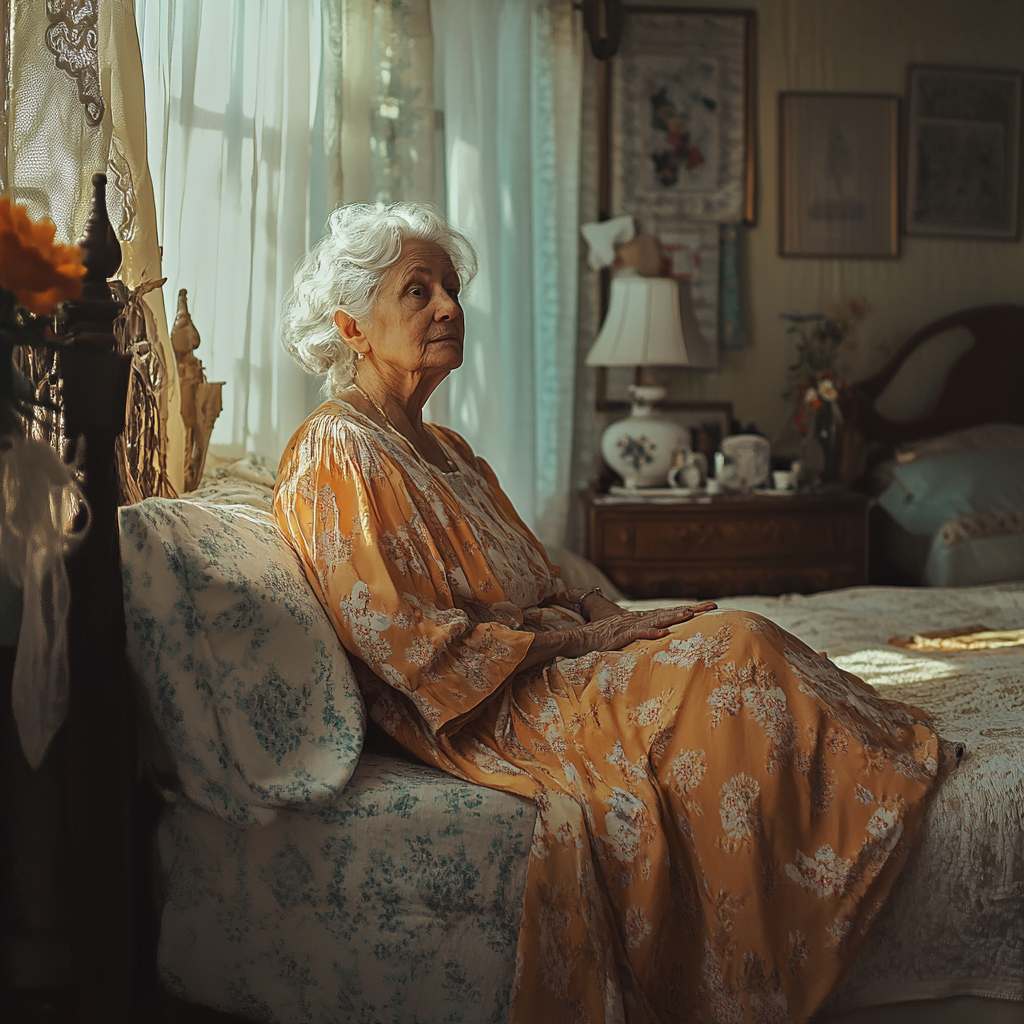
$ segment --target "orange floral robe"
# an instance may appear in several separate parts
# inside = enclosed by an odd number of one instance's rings
[[[503,494],[490,468],[454,432],[433,427],[461,471],[447,473],[418,461],[386,432],[343,402],[322,405],[299,429],[283,457],[275,501],[278,524],[297,550],[360,676],[371,715],[411,753],[459,777],[533,799],[539,811],[522,918],[512,1012],[514,1022],[778,1022],[806,1020],[848,968],[905,859],[938,774],[938,740],[921,711],[886,700],[768,620],[750,612],[714,612],[672,628],[669,637],[516,672],[536,632],[576,622],[557,571]]]

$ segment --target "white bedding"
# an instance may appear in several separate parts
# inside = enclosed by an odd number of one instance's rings
[[[335,811],[289,815],[287,828],[240,829],[180,804],[164,834],[169,892],[176,894],[165,912],[160,970],[181,995],[265,1020],[316,1021],[378,1020],[431,1022],[500,1019],[514,958],[514,944],[505,932],[525,878],[501,852],[506,843],[521,844],[532,831],[531,805],[486,790],[474,828],[457,828],[449,850],[441,823],[432,822],[430,859],[403,829],[416,823],[396,805],[381,821],[397,832],[366,842],[374,801],[357,772],[353,785],[338,797]],[[874,927],[863,953],[827,1008],[831,1013],[871,1005],[965,994],[1024,1001],[1024,652],[916,653],[887,646],[889,636],[979,624],[1003,629],[1024,627],[1024,583],[954,590],[861,588],[815,595],[721,600],[723,607],[745,607],[766,615],[890,695],[930,710],[944,736],[967,744],[963,763],[942,785],[925,819],[921,842]],[[418,947],[414,934],[432,934],[422,893],[438,883],[437,868],[455,856],[476,864],[480,886],[460,922],[440,922],[444,950]],[[467,815],[465,784],[443,778],[416,783],[431,787],[438,813]],[[331,822],[364,839],[346,846],[344,858],[326,854]],[[490,901],[504,926],[482,943],[487,927],[480,913]],[[331,949],[303,950],[302,937],[330,930]],[[488,961],[489,979],[464,978],[458,964],[482,966]],[[395,884],[377,885],[384,866]],[[398,798],[392,778],[385,803]],[[386,963],[403,946],[407,955]]]

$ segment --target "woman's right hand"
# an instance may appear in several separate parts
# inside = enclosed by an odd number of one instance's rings
[[[619,650],[638,640],[650,640],[661,639],[668,635],[668,627],[691,619],[696,615],[715,609],[717,605],[713,602],[706,602],[696,605],[634,612],[622,610],[618,613],[583,624],[570,629],[537,633],[526,656],[517,668],[520,672],[557,657],[576,658],[597,651]]]
[[[717,605],[713,602],[706,602],[696,605],[638,611],[625,611],[589,622],[571,630],[565,631],[564,649],[559,652],[560,656],[573,658],[597,651],[619,650],[638,640],[650,640],[661,639],[669,634],[668,627],[690,620],[696,615],[716,609]]]

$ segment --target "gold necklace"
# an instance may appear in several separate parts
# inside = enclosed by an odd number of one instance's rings
[[[419,451],[415,445],[396,427],[387,413],[357,382],[353,381],[351,386],[363,396],[380,415],[389,429],[400,438],[419,460],[427,465],[432,465]],[[457,473],[458,469],[439,441],[438,446],[449,468],[448,472]]]

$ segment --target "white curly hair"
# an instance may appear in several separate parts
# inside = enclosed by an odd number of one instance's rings
[[[282,320],[282,338],[285,349],[310,373],[326,375],[324,392],[334,395],[350,385],[354,377],[355,354],[343,340],[333,318],[340,308],[359,322],[368,323],[381,286],[408,240],[432,242],[448,253],[464,287],[477,272],[477,256],[467,237],[451,227],[431,203],[398,202],[389,204],[352,204],[338,207],[328,219],[328,231],[297,264],[292,291],[285,304]]]

